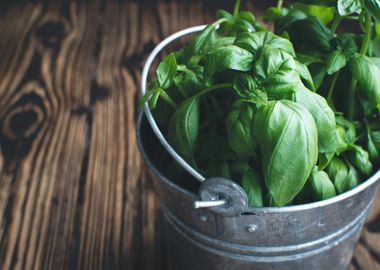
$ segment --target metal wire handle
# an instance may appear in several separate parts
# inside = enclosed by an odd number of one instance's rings
[[[203,30],[207,25],[200,25],[198,26],[191,27],[175,33],[166,38],[156,46],[152,52],[148,57],[145,64],[142,72],[141,85],[141,96],[145,95],[147,89],[146,89],[149,70],[155,58],[165,46],[177,39],[189,34],[199,32]],[[154,132],[161,143],[168,152],[179,164],[183,168],[194,177],[201,182],[205,181],[206,178],[197,171],[180,156],[171,146],[167,141],[157,125],[149,108],[148,103],[144,104],[144,109],[147,119],[151,126]]]

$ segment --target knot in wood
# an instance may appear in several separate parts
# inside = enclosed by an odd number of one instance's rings
[[[59,48],[61,41],[66,35],[66,30],[65,23],[60,21],[50,21],[43,24],[37,28],[35,34],[37,38],[45,47],[54,48]]]

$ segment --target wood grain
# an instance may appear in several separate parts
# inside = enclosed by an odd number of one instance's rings
[[[147,55],[159,41],[168,35],[185,27],[211,22],[218,8],[232,9],[233,1],[146,1],[69,1],[21,2],[0,7],[0,195],[0,269],[124,269],[165,270],[169,268],[165,261],[165,245],[161,218],[158,211],[158,202],[137,149],[135,134],[136,101],[142,65]],[[351,269],[380,269],[380,196],[378,196],[357,250]],[[246,8],[255,9],[251,2],[245,2]],[[260,7],[265,1],[257,1]]]

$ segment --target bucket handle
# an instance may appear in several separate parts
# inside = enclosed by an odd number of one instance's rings
[[[151,126],[153,131],[160,142],[166,150],[179,165],[195,178],[202,183],[199,192],[199,194],[201,201],[194,201],[193,206],[195,209],[204,208],[210,208],[210,210],[218,214],[226,216],[234,216],[244,212],[248,207],[248,199],[246,194],[240,186],[228,179],[218,177],[206,178],[197,171],[180,156],[171,146],[165,138],[154,119],[147,102],[144,105],[144,111],[148,121]],[[202,31],[207,25],[199,25],[182,30],[171,35],[157,45],[148,57],[143,68],[140,87],[141,95],[144,96],[147,90],[147,82],[150,68],[157,55],[170,43],[177,39],[186,35]]]

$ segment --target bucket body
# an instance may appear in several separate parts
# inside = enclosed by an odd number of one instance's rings
[[[362,228],[367,216],[377,188],[379,173],[356,188],[346,193],[325,201],[296,206],[277,208],[270,207],[258,208],[248,208],[246,212],[233,216],[222,216],[209,209],[193,209],[193,202],[200,199],[196,192],[192,192],[182,186],[175,183],[174,179],[169,179],[161,172],[151,151],[152,146],[160,145],[143,113],[140,113],[137,123],[137,139],[142,156],[149,168],[165,219],[165,227],[170,259],[173,269],[190,270],[232,270],[277,269],[286,270],[305,269],[309,270],[320,269],[346,269],[351,259]],[[197,182],[194,178],[187,180]]]

